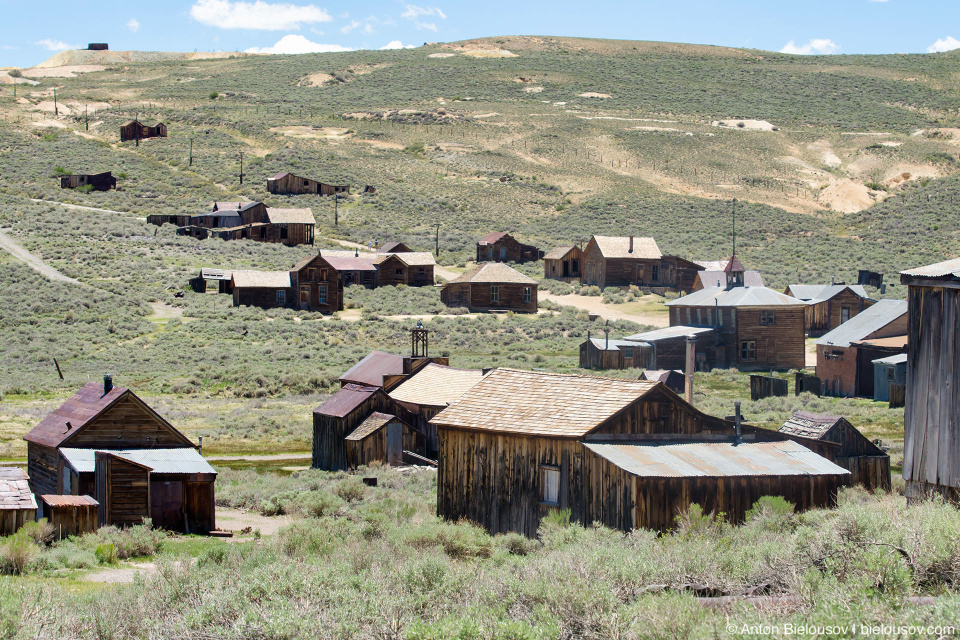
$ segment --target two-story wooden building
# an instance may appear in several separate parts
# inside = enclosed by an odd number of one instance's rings
[[[522,244],[509,234],[504,232],[492,232],[479,240],[477,244],[476,257],[476,262],[512,262],[521,263],[539,260],[543,258],[544,252],[532,245]]]
[[[792,284],[787,287],[784,293],[808,303],[805,313],[805,328],[808,334],[818,336],[834,329],[874,304],[876,301],[870,298],[862,285],[814,285]]]
[[[592,236],[582,253],[583,273],[583,283],[604,288],[610,286],[624,287],[630,285],[675,291],[692,291],[697,273],[703,270],[699,264],[682,258],[662,254],[655,240],[648,237],[626,236],[622,237]]]
[[[343,309],[343,285],[338,271],[321,254],[306,257],[293,266],[289,271],[256,271],[240,270],[232,272],[230,288],[233,293],[234,306],[284,307],[324,313],[332,313]]]
[[[444,285],[441,291],[441,300],[445,305],[453,307],[466,307],[472,311],[509,311],[533,313],[537,312],[537,281],[502,263],[486,263],[474,267]]]

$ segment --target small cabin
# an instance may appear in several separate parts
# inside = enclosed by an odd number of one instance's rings
[[[53,495],[40,495],[43,506],[43,511],[48,521],[54,528],[57,539],[62,539],[72,536],[78,536],[95,531],[98,527],[98,519],[99,503],[89,495]]]
[[[61,176],[60,181],[62,189],[74,189],[89,186],[96,191],[108,191],[117,187],[117,180],[109,171],[96,174],[78,174]]]
[[[544,252],[532,245],[522,244],[506,232],[493,232],[480,239],[477,244],[476,257],[476,262],[510,262],[521,263],[540,260],[544,257]]]
[[[579,367],[585,369],[615,369],[648,368],[654,366],[654,350],[651,344],[639,341],[621,340],[611,340],[607,337],[599,338],[591,338],[588,331],[588,338],[579,347],[580,354]]]
[[[613,237],[593,235],[582,252],[583,284],[598,286],[604,288],[611,286],[625,287],[631,285],[649,289],[659,293],[669,291],[692,292],[697,273],[704,269],[694,262],[676,256],[664,255],[653,238],[634,236]]]
[[[15,467],[0,467],[0,537],[14,535],[26,522],[35,521],[38,508],[37,502],[30,488],[28,476],[22,469]]]
[[[382,286],[403,284],[409,286],[432,286],[434,282],[434,274],[435,260],[433,254],[426,252],[402,252],[398,253],[380,253],[375,260],[377,271],[377,285]]]
[[[121,125],[120,130],[120,141],[136,140],[138,142],[142,139],[158,137],[167,137],[167,127],[164,123],[160,122],[153,126],[148,126],[144,125],[137,120],[133,120]]]
[[[289,195],[309,194],[320,195],[350,195],[350,185],[333,185],[306,178],[287,172],[281,172],[267,179],[267,191],[274,194]]]
[[[289,271],[273,271],[267,272],[259,271],[237,270],[232,273],[230,287],[233,292],[233,306],[256,306],[265,308],[294,306],[295,300]]]
[[[695,336],[695,366],[698,371],[709,371],[716,367],[716,348],[717,336],[715,330],[708,327],[677,325],[626,336],[625,341],[648,345],[651,355],[651,363],[649,367],[656,370],[686,369],[686,340],[688,336]]]
[[[557,279],[567,282],[579,282],[581,276],[582,252],[579,246],[563,246],[555,248],[543,256],[544,264],[544,278]]]
[[[232,294],[232,286],[231,284],[233,272],[229,270],[205,267],[200,270],[199,275],[188,282],[195,292],[200,293]]]
[[[383,463],[396,467],[404,465],[404,451],[416,452],[422,450],[423,435],[394,415],[376,411],[371,414],[344,438],[347,468],[354,469],[376,462]]]
[[[507,311],[536,313],[538,301],[537,290],[537,281],[502,263],[486,263],[474,267],[446,283],[441,290],[441,301],[446,305],[452,307],[466,307],[471,311]]]
[[[382,388],[347,383],[313,411],[313,435],[312,468],[330,471],[339,471],[351,468],[347,455],[346,437],[351,434],[374,412],[390,413],[392,409],[390,401]],[[352,460],[357,461],[357,454],[355,447]],[[364,463],[370,462],[368,457]]]
[[[871,361],[874,367],[874,392],[873,397],[875,401],[890,402],[890,385],[906,385],[907,353],[902,353]]]

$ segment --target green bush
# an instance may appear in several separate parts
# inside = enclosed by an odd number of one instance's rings
[[[0,542],[0,573],[19,575],[23,573],[28,566],[40,553],[39,549],[30,536],[21,530],[11,536],[7,537]]]
[[[119,559],[118,553],[116,547],[113,543],[104,543],[97,546],[94,551],[95,559],[101,564],[116,564]]]

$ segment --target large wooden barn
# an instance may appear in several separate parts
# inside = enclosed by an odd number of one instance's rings
[[[137,120],[132,120],[120,126],[120,140],[125,141],[134,140],[138,141],[142,139],[158,137],[167,137],[167,127],[164,123],[160,122],[153,126],[148,126],[144,125]]]
[[[956,503],[960,503],[960,394],[956,388],[960,377],[960,258],[947,261],[902,272],[901,283],[908,286],[909,320],[905,410],[905,430],[903,476],[906,482],[905,495],[912,502],[937,493]]]
[[[35,497],[30,488],[27,474],[22,470],[16,467],[0,467],[0,537],[14,535],[26,522],[35,521],[38,507]]]
[[[350,185],[332,185],[301,177],[288,172],[281,172],[267,179],[267,191],[274,194],[289,195],[307,194],[324,195],[350,195]]]
[[[502,263],[486,263],[474,267],[446,283],[441,290],[441,301],[446,305],[452,307],[466,307],[471,311],[508,311],[536,313],[538,304],[537,281]]]
[[[217,474],[196,450],[190,440],[154,411],[129,389],[114,387],[109,376],[105,376],[104,383],[89,383],[45,418],[26,435],[31,490],[37,495],[92,495],[98,503],[98,523],[124,526],[141,523],[144,517],[153,518],[155,526],[180,532],[205,533],[215,528],[214,484]]]
[[[117,179],[112,176],[112,172],[109,171],[96,174],[77,174],[61,176],[60,181],[61,188],[66,189],[74,189],[89,186],[96,191],[108,191],[117,187]]]
[[[784,293],[808,303],[805,313],[805,328],[808,334],[817,336],[829,332],[871,306],[877,302],[869,297],[865,289],[859,285],[810,285],[794,284],[788,286]]]
[[[742,521],[748,508],[763,495],[780,495],[801,509],[835,506],[838,487],[848,482],[850,473],[818,454],[832,452],[837,446],[746,427],[739,437],[732,423],[701,413],[659,382],[631,381],[497,368],[448,408],[433,418],[439,438],[438,514],[448,520],[466,519],[478,523],[492,533],[515,531],[533,537],[543,517],[556,509],[570,509],[572,520],[586,524],[597,522],[619,529],[650,528],[660,530],[672,527],[676,517],[695,502],[707,513],[725,513],[732,522]]]
[[[671,327],[680,325],[713,328],[717,337],[714,351],[716,368],[735,367],[742,370],[801,369],[805,366],[804,302],[765,287],[744,286],[744,269],[735,255],[725,271],[727,286],[706,288],[665,303],[669,310]],[[656,368],[676,368],[666,366]]]
[[[816,341],[817,357],[817,375],[823,382],[823,391],[826,395],[850,397],[873,397],[874,385],[873,360],[901,352],[906,348],[908,321],[908,305],[906,301],[888,299],[879,301],[855,317],[822,336]]]
[[[510,262],[521,263],[540,260],[544,256],[544,252],[533,245],[522,244],[506,232],[491,232],[478,241],[476,251],[476,262],[482,262],[486,261],[493,262]]]
[[[544,256],[544,278],[557,279],[567,282],[580,282],[582,275],[581,269],[582,259],[582,250],[576,245],[556,247]]]
[[[692,291],[697,273],[704,269],[694,262],[674,256],[663,255],[654,238],[629,236],[620,237],[592,236],[582,253],[583,271],[583,283],[600,287],[633,285],[656,290],[686,292]]]
[[[871,491],[878,488],[890,491],[891,485],[890,456],[867,438],[845,418],[838,416],[820,415],[798,410],[793,413],[791,417],[778,431],[800,437],[821,440],[838,444],[839,448],[835,453],[833,461],[851,472],[850,484],[859,484]]]

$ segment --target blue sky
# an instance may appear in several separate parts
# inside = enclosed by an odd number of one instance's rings
[[[0,0],[0,66],[28,66],[41,62],[59,49],[85,47],[88,42],[108,42],[113,50],[248,50],[283,53],[418,46],[428,41],[446,42],[485,36],[512,35],[548,35],[681,42],[753,48],[794,53],[922,53],[960,48],[960,0],[742,0],[735,2],[720,0],[627,1],[595,0],[591,2],[475,0],[470,2],[378,0],[327,1],[225,0],[168,0],[161,2],[106,0],[49,0],[43,4],[16,0]]]

